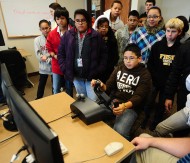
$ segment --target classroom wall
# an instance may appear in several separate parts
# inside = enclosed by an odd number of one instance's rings
[[[171,18],[175,17],[179,15],[182,15],[186,16],[187,19],[189,19],[190,14],[189,10],[190,2],[189,0],[172,0],[156,0],[156,6],[160,7],[162,11],[162,14],[164,18],[165,22],[169,20]],[[131,10],[138,10],[140,14],[144,12],[145,12],[145,4],[146,0],[132,0]]]
[[[26,63],[27,71],[28,73],[37,72],[38,70],[38,62],[34,53],[34,42],[33,44],[34,38],[20,38],[8,39],[7,36],[4,21],[3,23],[2,11],[0,11],[0,29],[2,30],[6,46],[0,46],[0,50],[4,50],[8,48],[8,47],[12,47],[17,46],[15,47],[24,49],[29,52],[29,53],[33,55],[26,58]],[[86,8],[86,0],[58,0],[57,1],[61,6],[65,6],[68,10],[70,13],[70,17],[73,18],[74,13],[75,9],[80,8]],[[50,4],[47,4],[47,9],[49,5]],[[38,26],[38,24],[35,25]],[[77,1],[77,3],[75,2]]]
[[[190,0],[171,0],[156,0],[156,6],[160,7],[162,12],[162,16],[163,16],[165,22],[166,22],[171,18],[181,15],[185,16],[188,20],[190,16],[189,8],[190,4]],[[138,10],[140,14],[144,12],[145,12],[145,4],[146,0],[130,0],[132,1],[131,8],[133,10]],[[188,32],[190,35],[190,30]]]

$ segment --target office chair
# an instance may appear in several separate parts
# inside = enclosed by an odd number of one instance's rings
[[[14,85],[17,89],[18,90],[22,92],[22,94],[24,94],[23,89],[26,86],[27,82],[26,66],[24,60],[19,51],[11,49],[12,50],[8,49],[10,50],[6,50],[0,51],[0,62],[5,64],[7,68],[12,81]]]

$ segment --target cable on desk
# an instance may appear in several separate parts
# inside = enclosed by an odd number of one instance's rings
[[[18,157],[20,152],[21,152],[27,149],[27,148],[26,144],[25,146],[23,146],[19,149],[17,153],[12,156],[10,163],[13,163]]]
[[[11,139],[16,136],[20,134],[19,133],[18,131],[17,133],[7,138],[0,141],[0,144],[4,142],[9,140],[10,139]]]
[[[83,163],[89,161],[95,160],[103,157],[107,155],[106,154],[102,154],[104,155],[98,156],[93,158],[80,161],[74,163]]]
[[[73,112],[71,112],[69,113],[64,115],[60,117],[49,122],[46,123],[49,124],[63,118],[67,116]]]
[[[0,113],[0,118],[4,119],[2,118],[7,114],[11,112],[9,111],[6,112],[1,114]]]

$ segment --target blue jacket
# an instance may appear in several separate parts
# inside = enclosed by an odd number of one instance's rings
[[[99,33],[92,29],[90,29],[90,32],[88,32],[84,40],[82,51],[82,53],[86,50],[90,51],[89,52],[89,60],[88,67],[85,67],[85,65],[83,65],[85,70],[86,69],[87,69],[86,74],[86,79],[89,80],[96,79],[100,77],[104,72],[106,68],[107,62],[107,53],[105,44]],[[76,28],[72,28],[71,30],[65,32],[63,36],[61,37],[61,41],[58,50],[58,62],[66,80],[73,81],[73,80],[75,76],[74,71],[75,61],[76,45],[76,41],[77,35]]]

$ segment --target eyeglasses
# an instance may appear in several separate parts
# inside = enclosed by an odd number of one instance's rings
[[[129,57],[124,57],[124,60],[129,61],[133,61],[138,58],[136,57],[131,57],[133,56]]]
[[[150,16],[152,15],[148,15],[147,18],[148,19],[152,19],[150,18],[155,19],[156,19],[160,17],[161,16],[154,15]]]
[[[86,23],[86,19],[75,19],[75,23],[79,23],[77,24],[81,23],[84,24],[82,23]]]

